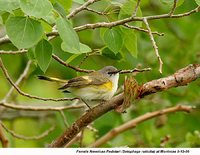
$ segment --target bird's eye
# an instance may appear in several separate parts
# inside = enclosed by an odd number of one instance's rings
[[[108,73],[109,76],[111,77],[113,74],[112,73]]]

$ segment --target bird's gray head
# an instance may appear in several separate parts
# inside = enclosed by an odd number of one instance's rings
[[[114,75],[118,74],[117,71],[118,71],[117,68],[116,68],[112,66],[107,66],[98,71],[101,73],[107,76],[108,77],[114,76]],[[117,73],[112,73],[112,72],[116,72]]]

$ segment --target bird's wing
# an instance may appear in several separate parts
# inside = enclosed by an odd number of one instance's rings
[[[105,77],[101,74],[98,73],[98,74],[94,72],[95,73],[91,73],[87,75],[83,76],[76,77],[68,81],[63,87],[59,88],[60,89],[65,89],[71,87],[84,87],[90,85],[100,85],[106,83],[110,81],[109,79]]]

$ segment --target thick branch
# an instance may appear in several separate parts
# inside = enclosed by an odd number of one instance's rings
[[[152,112],[148,113],[147,113],[129,121],[121,125],[120,126],[113,129],[107,133],[90,146],[91,147],[98,147],[104,144],[108,141],[115,137],[121,133],[127,131],[127,130],[135,128],[138,124],[150,119],[156,117],[160,115],[171,113],[179,111],[188,112],[189,112],[194,108],[191,106],[183,106],[179,105],[177,106],[168,108]]]
[[[62,147],[69,143],[82,129],[95,120],[104,114],[114,109],[123,103],[123,97],[124,97],[123,93],[117,96],[116,96],[111,100],[105,103],[102,103],[93,108],[82,116],[76,121],[75,121],[73,125],[65,131],[63,135],[62,135],[51,144],[50,147]],[[147,95],[148,95],[174,87],[182,86],[187,84],[195,80],[200,77],[200,66],[199,64],[197,65],[190,65],[184,68],[179,70],[175,73],[174,74],[167,77],[151,81],[146,83],[141,86],[141,90],[139,94],[138,98],[141,98]]]
[[[179,70],[172,75],[168,76],[169,77],[162,78],[148,82],[144,84],[143,84],[141,93],[140,93],[139,97],[141,98],[147,95],[161,91],[163,91],[173,87],[183,86],[188,84],[200,77],[200,64],[191,64],[186,67]]]

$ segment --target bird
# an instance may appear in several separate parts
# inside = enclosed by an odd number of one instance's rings
[[[103,101],[107,101],[111,99],[114,95],[117,90],[118,86],[119,75],[119,71],[115,67],[111,66],[107,66],[101,69],[87,74],[88,75],[78,76],[73,78],[69,80],[65,80],[57,78],[44,76],[38,76],[38,78],[42,80],[53,81],[65,84],[61,87],[57,89],[62,90],[64,91],[62,92],[69,92],[78,97],[90,108],[90,106],[86,103],[89,101],[99,101],[97,100]]]

